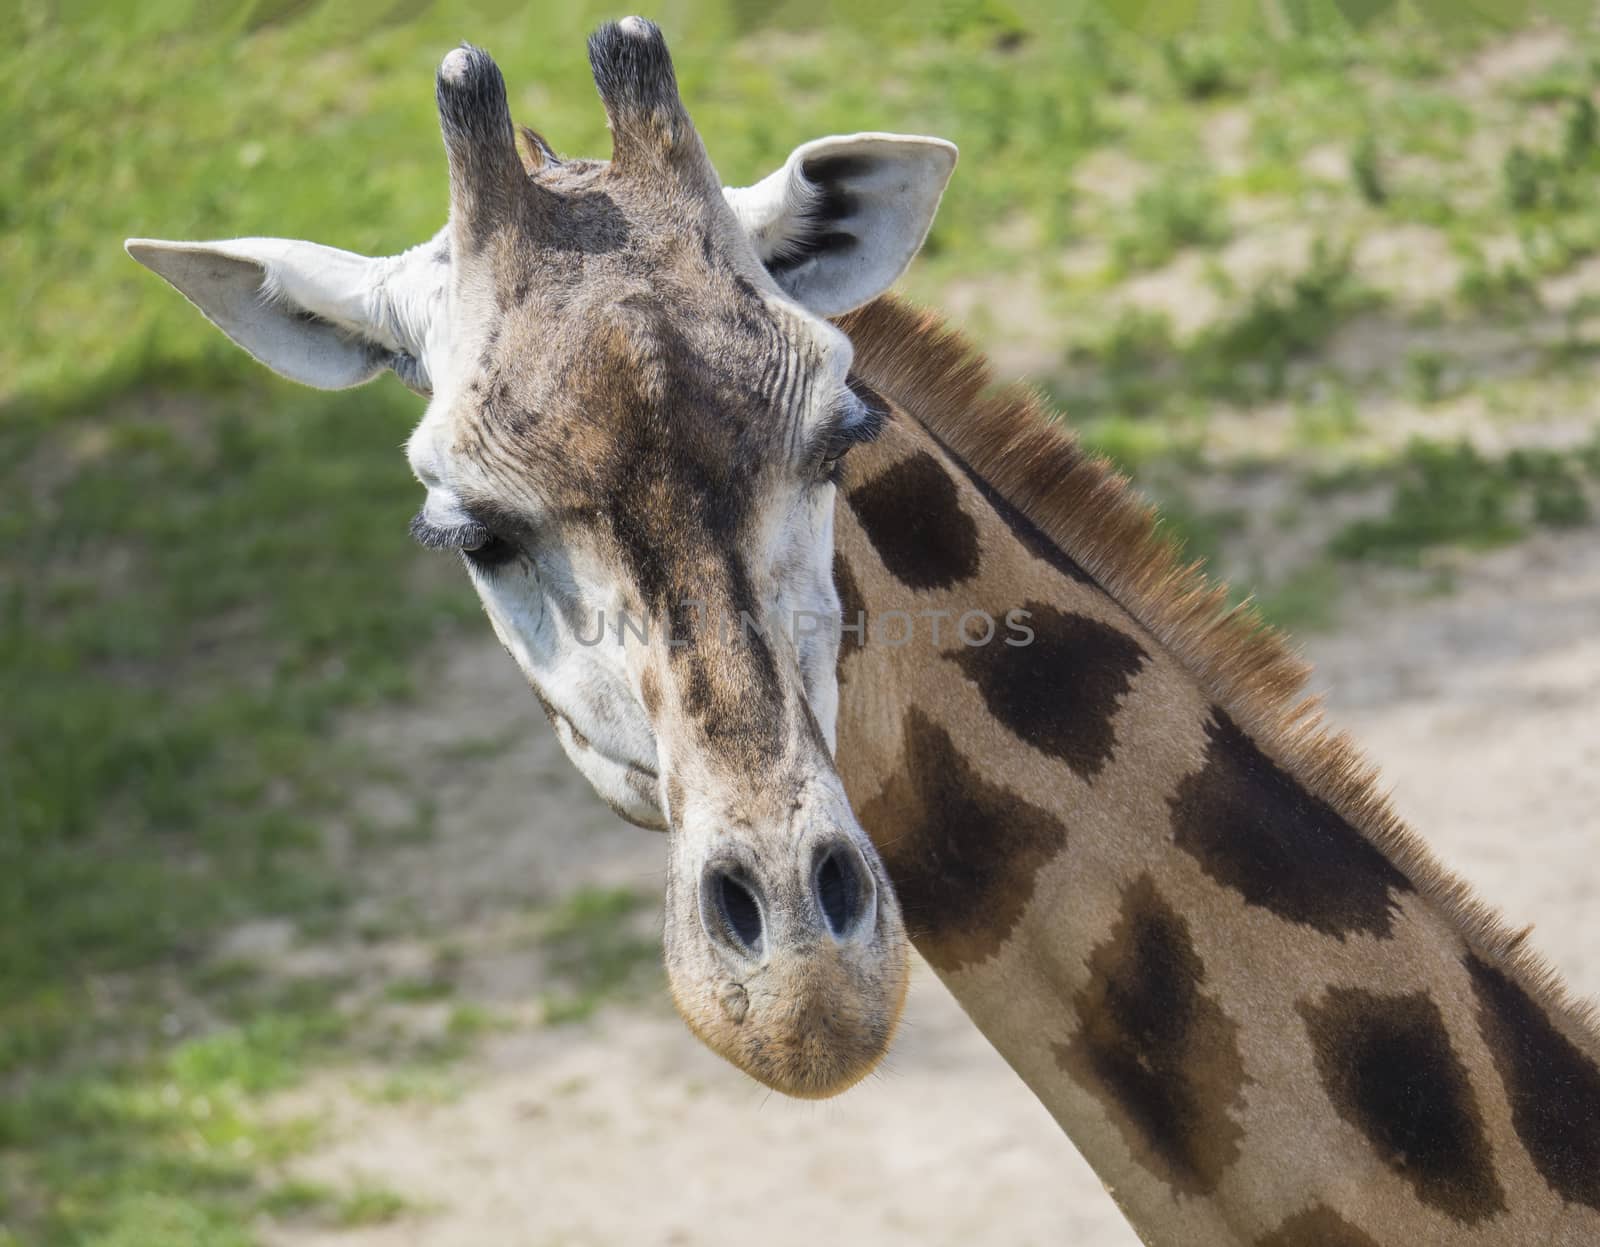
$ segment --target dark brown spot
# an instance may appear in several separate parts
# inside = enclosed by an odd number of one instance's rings
[[[1600,1067],[1554,1026],[1546,1012],[1519,985],[1497,969],[1469,954],[1466,963],[1477,999],[1479,1027],[1505,1087],[1511,1108],[1513,1125],[1536,1168],[1558,1195],[1565,1200],[1600,1210]]]
[[[1409,880],[1336,811],[1265,756],[1222,710],[1214,709],[1206,728],[1208,743],[1203,767],[1182,781],[1169,801],[1175,843],[1194,857],[1208,876],[1240,893],[1246,902],[1341,939],[1354,932],[1388,936],[1393,928],[1394,894],[1412,891]]]
[[[936,967],[949,972],[982,961],[998,952],[1015,928],[1034,893],[1036,872],[1064,848],[1068,832],[1052,815],[983,778],[959,752],[947,732],[914,707],[906,713],[902,739],[903,760],[880,794],[862,806],[859,817],[881,852],[919,951]]]
[[[1377,1240],[1354,1226],[1325,1205],[1317,1205],[1306,1211],[1295,1215],[1258,1240],[1254,1247],[1381,1247]]]
[[[1125,888],[1119,920],[1111,935],[1089,955],[1090,982],[1073,999],[1081,1029],[1069,1043],[1053,1045],[1058,1064],[1103,1103],[1136,1159],[1170,1185],[1190,1195],[1211,1192],[1238,1155],[1243,1132],[1229,1111],[1240,1105],[1245,1076],[1237,1041],[1237,1026],[1201,988],[1206,976],[1186,923],[1161,896],[1147,874]]]
[[[925,429],[941,448],[947,457],[958,467],[1022,546],[1034,557],[1046,563],[1065,576],[1079,583],[1099,588],[1098,582],[1050,536],[1046,533],[1025,513],[1002,494],[946,443]]]
[[[920,590],[948,588],[976,575],[980,559],[976,522],[962,510],[954,481],[930,453],[919,451],[848,491],[848,500],[875,550],[890,573],[910,588]]]
[[[842,630],[838,658],[839,675],[841,679],[846,659],[864,647],[867,622],[866,604],[849,566],[841,551],[835,550],[833,565],[834,584],[840,600]]]
[[[945,652],[978,687],[990,712],[1019,738],[1066,763],[1082,778],[1093,778],[1112,756],[1114,742],[1113,717],[1148,655],[1142,646],[1125,632],[1076,613],[1065,612],[1031,600],[1024,607],[1033,636],[1030,645],[1009,645],[996,638],[981,646],[962,646]]]
[[[1505,1193],[1497,1180],[1479,1106],[1462,1064],[1453,1051],[1438,1008],[1424,992],[1382,996],[1361,988],[1329,988],[1318,1005],[1303,1000],[1297,1007],[1306,1024],[1320,1081],[1339,1116],[1362,1133],[1384,1163],[1410,1183],[1419,1199],[1461,1222],[1475,1224],[1506,1210]]]

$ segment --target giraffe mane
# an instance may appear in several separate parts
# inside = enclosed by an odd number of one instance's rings
[[[1228,586],[1205,575],[1202,561],[1186,562],[1155,509],[1107,459],[1083,449],[1036,389],[1022,384],[998,385],[984,355],[936,313],[886,295],[836,321],[855,345],[855,371],[968,462],[988,483],[1085,568],[1281,766],[1352,824],[1409,877],[1422,895],[1454,921],[1471,949],[1509,973],[1546,1008],[1571,1020],[1579,1045],[1600,1053],[1600,1005],[1575,996],[1555,968],[1525,942],[1532,926],[1514,929],[1462,879],[1442,864],[1428,845],[1395,811],[1374,767],[1347,733],[1327,725],[1321,697],[1306,690],[1311,667],[1281,632],[1267,624],[1250,601],[1228,607]]]

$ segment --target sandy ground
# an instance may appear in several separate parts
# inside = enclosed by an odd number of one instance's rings
[[[327,1079],[299,1097],[329,1115],[326,1141],[295,1172],[339,1185],[382,1183],[419,1205],[389,1224],[342,1231],[291,1224],[263,1225],[263,1237],[284,1247],[339,1243],[353,1247],[541,1247],[546,1244],[814,1244],[1064,1244],[1117,1247],[1137,1243],[1072,1147],[926,970],[917,978],[902,1036],[882,1074],[834,1102],[802,1105],[767,1094],[699,1047],[664,1004],[610,1009],[582,1027],[517,1026],[489,1037],[459,1069],[460,1093],[444,1102],[381,1104],[353,1092],[359,1074]],[[1476,562],[1449,598],[1354,607],[1339,634],[1308,645],[1338,721],[1352,729],[1382,766],[1400,807],[1448,860],[1519,923],[1538,920],[1534,939],[1583,993],[1600,994],[1600,948],[1583,934],[1600,898],[1600,545],[1589,532],[1560,540],[1540,539]],[[484,928],[518,894],[558,895],[587,881],[657,884],[663,842],[612,820],[570,770],[498,650],[486,642],[443,662],[420,708],[364,728],[402,766],[438,783],[439,833],[362,880],[376,910],[397,898],[439,920]],[[509,1005],[537,988],[536,975],[499,959],[467,958],[467,989]],[[482,766],[438,759],[452,741],[523,734],[526,743]]]

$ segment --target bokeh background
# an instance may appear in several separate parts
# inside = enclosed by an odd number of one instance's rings
[[[461,38],[489,47],[507,73],[515,114],[570,154],[608,150],[582,41],[609,8],[501,3],[61,3],[3,4],[0,367],[0,1245],[170,1247],[259,1244],[960,1243],[1134,1243],[1069,1146],[926,974],[886,1072],[837,1103],[802,1106],[771,1098],[697,1047],[669,1012],[656,963],[662,842],[617,823],[570,772],[451,561],[407,542],[418,494],[399,449],[421,406],[391,378],[332,397],[293,387],[250,362],[120,249],[122,238],[281,234],[385,254],[430,236],[446,208],[431,73]],[[673,45],[684,93],[726,182],[754,181],[810,137],[868,128],[951,137],[963,158],[907,294],[945,308],[1009,374],[1034,378],[1088,443],[1116,459],[1160,500],[1174,533],[1311,646],[1341,718],[1365,737],[1425,833],[1589,992],[1600,974],[1582,927],[1600,895],[1600,563],[1593,507],[1600,498],[1600,47],[1591,6],[1354,0],[873,3],[666,0],[653,11]]]

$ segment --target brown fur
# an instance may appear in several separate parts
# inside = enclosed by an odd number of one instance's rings
[[[1206,578],[1198,564],[1182,564],[1152,508],[1106,460],[1086,454],[1033,391],[1016,385],[995,389],[987,360],[937,316],[886,296],[838,321],[856,347],[856,370],[958,453],[1006,499],[1073,555],[1128,612],[1161,641],[1198,682],[1275,760],[1361,832],[1454,922],[1472,947],[1523,984],[1542,1005],[1567,1020],[1577,1042],[1600,1058],[1600,1015],[1592,1003],[1574,999],[1553,969],[1464,882],[1446,869],[1417,835],[1402,822],[1377,784],[1376,772],[1347,735],[1326,728],[1319,698],[1305,692],[1309,667],[1249,604],[1227,610],[1227,588]]]
[[[1256,1247],[1379,1247],[1377,1241],[1350,1224],[1332,1210],[1321,1205],[1295,1216],[1257,1242]]]
[[[868,965],[820,946],[810,958],[775,962],[745,982],[718,984],[705,978],[676,975],[668,979],[674,1003],[689,1028],[706,1045],[758,1081],[797,1099],[824,1099],[843,1093],[873,1070],[898,1027],[909,985],[909,953],[904,941],[887,943],[884,961]]]

